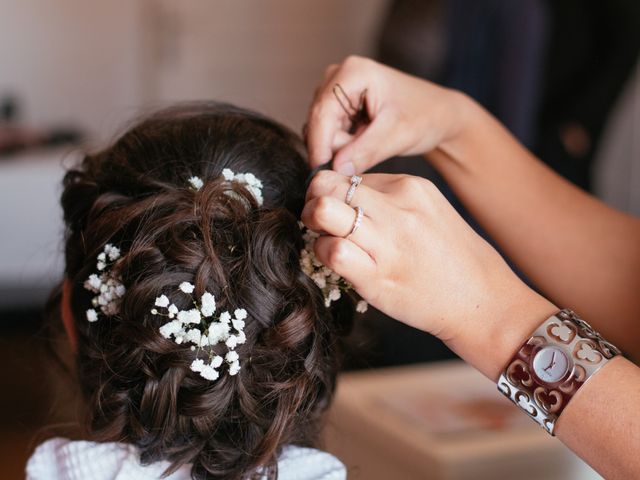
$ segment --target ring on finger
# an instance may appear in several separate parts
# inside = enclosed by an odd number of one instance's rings
[[[353,175],[350,180],[350,185],[345,197],[345,204],[350,205],[353,198],[356,190],[362,181],[362,177],[357,175]]]
[[[357,205],[354,209],[356,214],[350,233],[343,238],[347,239],[356,232],[361,225],[364,214],[364,211],[362,207],[358,206]]]

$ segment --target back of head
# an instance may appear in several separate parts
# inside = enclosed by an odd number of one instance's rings
[[[78,338],[76,360],[78,376],[87,406],[89,431],[94,440],[127,442],[138,446],[143,463],[168,460],[174,470],[189,462],[195,478],[246,478],[265,473],[273,476],[279,451],[287,444],[314,445],[321,416],[331,398],[339,361],[338,333],[348,329],[352,307],[345,301],[327,310],[320,290],[300,269],[299,256],[303,243],[297,219],[303,206],[305,181],[309,173],[300,140],[285,128],[262,116],[226,105],[200,104],[167,109],[135,125],[108,149],[85,158],[81,165],[66,175],[62,200],[66,225],[66,276],[71,285],[70,303]],[[156,298],[165,294],[180,309],[190,309],[194,301],[177,287],[183,282],[195,284],[194,299],[210,291],[221,310],[247,309],[246,342],[236,348],[243,365],[237,376],[223,370],[216,381],[207,380],[189,368],[200,352],[160,334],[165,319],[151,313]],[[82,286],[96,268],[96,258],[108,243],[117,246],[121,253],[112,268],[126,289],[115,315],[101,315],[97,322],[86,321],[93,295]],[[254,174],[262,183],[262,206],[246,187],[221,176],[224,169]],[[190,187],[189,180],[194,175],[203,181],[199,189]]]

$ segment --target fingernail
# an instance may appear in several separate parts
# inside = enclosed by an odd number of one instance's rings
[[[354,164],[351,162],[347,162],[337,166],[336,169],[337,172],[342,174],[348,176],[354,175],[356,173]]]

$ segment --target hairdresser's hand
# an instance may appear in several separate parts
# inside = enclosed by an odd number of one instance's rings
[[[334,158],[334,169],[347,175],[364,171],[387,158],[398,155],[424,154],[456,137],[463,128],[466,110],[470,100],[460,93],[411,76],[368,59],[357,57],[348,57],[342,64],[328,66],[324,80],[318,88],[309,112],[307,127],[307,144],[312,167],[325,163]],[[361,127],[353,136],[347,133],[351,123],[348,115],[337,100],[334,89],[337,83],[341,86],[353,104],[357,105],[361,94],[366,90],[366,105],[371,124]]]
[[[322,171],[316,175],[310,185],[302,218],[307,228],[328,234],[316,242],[316,254],[323,263],[347,279],[364,299],[385,313],[409,325],[436,335],[461,356],[489,376],[495,378],[519,345],[537,325],[555,311],[555,307],[520,281],[495,250],[469,227],[432,183],[421,178],[402,175],[365,175],[362,183],[357,189],[351,205],[361,205],[365,213],[361,227],[348,239],[343,238],[351,230],[355,216],[354,209],[344,202],[350,179],[334,171]]]

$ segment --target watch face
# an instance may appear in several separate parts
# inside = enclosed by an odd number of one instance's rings
[[[534,357],[533,362],[533,369],[537,377],[541,380],[547,383],[554,383],[563,379],[570,367],[569,360],[564,351],[557,347],[553,346],[547,346],[538,351]]]

